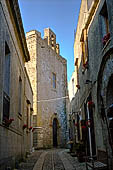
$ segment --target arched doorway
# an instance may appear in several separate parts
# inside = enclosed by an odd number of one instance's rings
[[[57,147],[58,144],[57,139],[57,134],[58,126],[57,119],[55,117],[53,120],[53,147]]]
[[[100,141],[98,141],[99,146],[98,149],[100,144],[99,142],[101,142],[101,148],[106,149],[106,156],[109,157],[108,161],[109,159],[110,166],[112,163],[112,155],[113,137],[112,133],[113,135],[113,106],[113,69],[113,54],[109,54],[111,55],[106,55],[104,56],[101,64],[97,82],[98,82],[97,91],[97,96],[98,96],[97,100],[98,106],[97,104],[98,110],[98,119],[99,123],[102,128],[99,130],[100,135],[98,136],[102,136],[102,142]],[[98,151],[98,156],[99,154],[99,149]]]

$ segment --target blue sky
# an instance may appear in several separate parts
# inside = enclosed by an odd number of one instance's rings
[[[48,28],[49,27],[53,30],[56,35],[56,39],[57,41],[60,45],[60,52],[61,56],[67,59],[67,65],[68,81],[69,81],[73,71],[74,71],[74,51],[73,47],[74,43],[74,30],[76,30],[77,23],[79,12],[80,4],[81,0],[19,0],[20,9],[23,22],[23,24],[25,32],[36,29],[36,30],[40,31],[43,38],[43,34],[44,28]]]

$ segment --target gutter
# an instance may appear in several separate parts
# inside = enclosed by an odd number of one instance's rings
[[[99,0],[94,0],[90,9],[92,10],[89,11],[89,15],[85,25],[84,29],[87,29],[90,23],[95,12],[98,4],[99,2]]]
[[[23,25],[21,16],[19,7],[18,2],[17,0],[6,0],[6,2],[9,12],[11,18],[13,18],[15,24],[16,30],[17,31],[21,46],[22,50],[23,50],[23,54],[26,62],[28,62],[30,60],[30,56],[28,51],[25,35]]]

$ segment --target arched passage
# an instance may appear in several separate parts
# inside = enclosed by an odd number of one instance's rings
[[[100,121],[102,128],[101,127],[100,132],[102,132],[103,140],[101,143],[101,147],[103,144],[103,148],[108,148],[108,154],[111,155],[111,149],[113,145],[112,142],[113,138],[112,133],[113,135],[113,118],[112,120],[113,112],[113,54],[110,53],[110,51],[109,51],[109,55],[106,54],[103,58],[102,63],[101,63],[99,72],[98,77],[97,95],[98,99],[97,101],[98,105],[98,111],[99,115],[97,115],[100,120]]]
[[[112,74],[109,80],[107,88],[106,102],[106,105],[108,109],[113,103],[113,74]]]
[[[109,142],[111,146],[113,152],[113,74],[112,74],[109,80],[107,88],[106,101],[106,105],[108,109],[107,110],[107,115],[109,130]]]

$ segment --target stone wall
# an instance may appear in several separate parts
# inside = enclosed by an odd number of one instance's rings
[[[87,67],[83,73],[82,69],[83,71],[82,55],[80,55],[82,53],[82,49],[80,47],[80,49],[79,55],[77,54],[75,53],[75,60],[78,55],[79,57],[79,76],[80,88],[75,95],[75,101],[77,101],[78,99],[78,104],[75,102],[75,109],[76,111],[79,105],[80,115],[82,115],[83,120],[85,117],[85,113],[84,104],[86,104],[88,100],[89,94],[91,94],[92,98],[93,103],[94,102],[95,106],[93,109],[94,124],[94,128],[96,145],[96,151],[99,149],[105,151],[105,150],[107,146],[109,157],[111,157],[111,149],[109,143],[109,136],[107,126],[105,119],[106,117],[108,122],[109,122],[109,118],[105,116],[107,115],[108,104],[107,100],[111,101],[113,97],[107,96],[107,90],[110,78],[113,75],[112,71],[113,63],[112,65],[113,55],[113,29],[112,31],[113,24],[112,20],[113,16],[113,12],[112,7],[113,3],[111,0],[107,0],[106,3],[108,11],[108,21],[109,27],[110,37],[106,44],[104,46],[103,41],[103,36],[104,36],[102,32],[103,27],[102,22],[102,9],[105,2],[105,1],[100,0],[102,1],[98,1],[98,4],[96,8],[92,8],[96,11],[95,12],[92,16],[90,23],[87,19],[86,20],[87,25],[82,25],[84,26],[80,29],[87,29],[88,43],[88,69]],[[76,52],[77,48],[79,48],[80,43],[77,38],[75,38],[75,42],[76,48],[74,49],[75,51]],[[103,119],[101,111],[102,105],[103,104],[104,105],[105,113],[105,115]],[[76,34],[81,38],[79,30]],[[81,20],[80,19],[78,25],[79,26],[81,22]],[[86,83],[86,80],[89,80],[89,83]],[[82,8],[84,6],[81,6],[81,10]],[[82,17],[82,14],[79,15]],[[91,14],[90,12],[89,17]],[[88,23],[89,22],[89,26]]]

